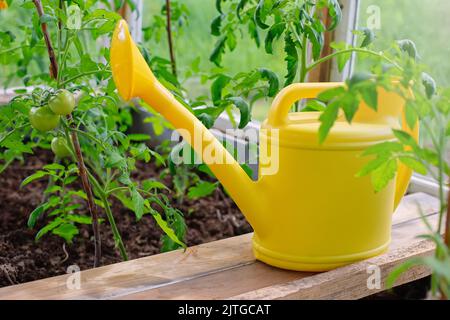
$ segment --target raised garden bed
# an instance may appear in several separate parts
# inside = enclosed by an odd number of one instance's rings
[[[413,257],[432,255],[434,251],[434,244],[415,238],[426,231],[419,215],[420,209],[428,217],[430,222],[437,223],[439,203],[434,197],[421,193],[417,193],[405,197],[393,217],[392,243],[389,252],[375,258],[324,273],[308,273],[287,271],[271,267],[255,260],[251,248],[251,234],[244,235],[224,240],[216,241],[192,247],[185,251],[181,250],[152,256],[81,272],[81,288],[77,290],[67,289],[66,282],[70,274],[0,289],[0,299],[357,299],[372,295],[385,290],[384,283],[387,276],[394,267]],[[431,273],[427,268],[419,266],[411,269],[398,280],[396,286],[426,277]],[[381,288],[368,289],[367,280],[369,275],[367,269],[370,265],[380,267],[382,284]]]
[[[31,230],[26,227],[29,214],[41,202],[42,192],[46,186],[45,178],[21,189],[19,187],[22,180],[51,160],[52,156],[50,152],[40,152],[27,158],[24,165],[18,162],[11,165],[0,177],[0,234],[0,287],[8,286],[58,275],[65,273],[68,266],[76,264],[83,270],[93,267],[93,245],[90,239],[91,229],[87,226],[83,227],[73,245],[65,245],[63,238],[48,236],[36,243],[34,239],[38,229]],[[225,196],[219,189],[213,195],[194,201],[187,199],[178,208],[184,212],[188,229],[186,240],[189,246],[244,234],[253,231],[230,198]],[[133,213],[116,201],[113,209],[131,259],[139,258],[159,253],[161,233],[150,216],[145,217],[138,223]],[[101,264],[106,265],[122,261],[115,248],[109,225],[102,225],[103,256]],[[152,164],[146,165],[140,164],[138,180],[158,177],[161,169]],[[165,182],[170,186],[172,180],[168,177]]]

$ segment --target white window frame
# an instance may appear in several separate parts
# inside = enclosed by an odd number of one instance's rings
[[[128,6],[127,5],[125,19],[127,22],[129,26],[130,32],[133,39],[137,42],[141,42],[143,37],[142,28],[143,30],[143,0],[135,0],[131,1],[135,4],[137,10],[133,11],[132,12]]]

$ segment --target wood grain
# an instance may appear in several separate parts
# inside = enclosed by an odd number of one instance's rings
[[[383,280],[388,275],[393,267],[414,256],[430,254],[434,251],[434,246],[427,242],[422,243],[414,237],[427,232],[426,227],[415,218],[407,222],[403,222],[393,227],[393,239],[391,245],[391,249],[389,253],[357,264],[320,274],[284,271],[257,261],[249,265],[234,268],[226,272],[216,273],[167,286],[126,296],[121,299],[226,299],[232,297],[238,299],[266,299],[287,298],[291,295],[295,298],[303,299],[310,298],[338,298],[342,293],[342,298],[355,299],[374,294],[383,290],[368,290],[366,284],[368,276],[367,269],[368,264],[379,266]],[[416,280],[429,275],[428,270],[411,270],[406,278],[401,278],[397,285]],[[437,223],[437,215],[429,217],[432,223]],[[288,291],[290,295],[282,297]],[[230,283],[230,279],[237,279]],[[286,285],[288,290],[284,291]]]
[[[215,272],[224,271],[237,265],[244,265],[255,261],[251,249],[251,234],[209,243],[190,248],[184,252],[180,250],[115,264],[95,269],[88,270],[81,273],[81,290],[67,290],[66,282],[70,275],[65,275],[41,280],[0,289],[0,299],[106,299],[160,287]]]
[[[355,264],[328,272],[319,274],[287,271],[271,267],[255,260],[251,250],[251,234],[209,243],[190,248],[186,252],[178,251],[157,255],[81,272],[81,290],[67,290],[66,282],[69,276],[66,275],[0,289],[0,299],[230,299],[357,299],[383,290],[368,290],[366,283],[368,277],[367,268],[368,264],[380,266],[383,280],[393,267],[412,257],[433,254],[434,246],[429,242],[417,240],[416,236],[427,232],[420,218],[419,206],[432,223],[436,223],[439,203],[435,198],[422,193],[406,196],[393,218],[393,240],[389,253]],[[424,268],[415,268],[399,280],[398,285],[427,276],[430,271]]]

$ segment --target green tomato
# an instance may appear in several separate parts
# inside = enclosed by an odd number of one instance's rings
[[[61,158],[70,157],[71,153],[67,144],[67,143],[66,139],[59,137],[54,137],[51,143],[51,148],[53,152],[57,157]]]
[[[46,132],[55,129],[59,125],[60,117],[52,112],[52,110],[47,106],[42,107],[34,107],[30,110],[29,115],[29,119],[32,126],[37,130],[42,132]]]
[[[63,89],[59,91],[58,91],[56,95],[49,100],[49,106],[50,108],[55,114],[64,116],[70,114],[74,110],[75,106],[75,99],[73,94],[67,90]]]

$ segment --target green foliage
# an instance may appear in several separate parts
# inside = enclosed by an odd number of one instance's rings
[[[78,188],[79,165],[72,136],[76,135],[80,143],[89,181],[92,185],[95,203],[104,213],[113,230],[114,238],[123,258],[128,259],[119,231],[116,227],[111,207],[112,197],[116,198],[135,213],[137,221],[149,213],[173,242],[172,249],[183,245],[185,227],[179,230],[174,229],[185,225],[172,222],[174,214],[177,220],[183,220],[183,214],[172,208],[162,193],[164,186],[157,181],[144,181],[141,186],[132,177],[137,161],[165,163],[165,159],[145,144],[149,137],[145,135],[127,135],[127,130],[132,124],[132,107],[122,103],[116,92],[109,65],[109,49],[91,50],[90,45],[103,36],[110,37],[119,17],[105,0],[106,9],[101,9],[95,1],[77,2],[81,13],[81,29],[70,29],[66,8],[58,9],[59,1],[43,1],[45,15],[39,20],[32,2],[27,0],[19,11],[20,15],[31,17],[19,23],[20,31],[11,26],[11,31],[1,33],[2,48],[7,48],[13,53],[6,58],[1,54],[2,63],[15,67],[7,79],[20,78],[25,86],[39,85],[30,91],[17,90],[18,95],[9,103],[0,109],[0,159],[3,163],[2,171],[15,159],[23,159],[23,153],[32,153],[38,148],[49,149],[53,137],[59,137],[67,141],[70,157],[63,159],[55,159],[54,163],[45,166],[24,180],[22,188],[39,179],[46,179],[48,185],[43,196],[43,202],[29,215],[28,226],[32,228],[43,225],[36,236],[36,241],[49,233],[63,238],[71,244],[77,234],[79,224],[93,224],[93,218],[86,215],[86,206],[80,204],[89,198],[84,190]],[[36,108],[61,107],[54,104],[64,88],[77,96],[76,108],[71,104],[64,113],[70,112],[68,117],[60,117],[59,126],[46,132],[39,132],[30,125],[29,109]],[[48,59],[40,24],[46,21],[54,48],[59,70],[56,80],[48,76]],[[153,60],[152,63],[160,65],[160,70],[165,70],[166,66],[164,61]],[[36,62],[41,67],[37,73],[28,72]],[[20,38],[23,45],[17,47],[15,38]],[[97,57],[89,52],[101,52]],[[63,28],[57,28],[60,20]],[[155,210],[151,205],[157,205],[159,209]]]
[[[388,280],[388,285],[392,286],[397,278],[408,269],[417,265],[425,265],[433,270],[434,294],[439,290],[444,296],[449,297],[450,274],[449,243],[443,243],[442,233],[445,228],[445,216],[448,209],[448,205],[444,190],[447,184],[446,180],[450,174],[448,154],[448,125],[450,121],[450,101],[449,89],[439,88],[436,82],[429,74],[424,72],[425,67],[418,63],[419,57],[416,46],[411,40],[400,40],[384,52],[370,51],[371,43],[365,39],[374,37],[364,33],[365,37],[362,44],[365,48],[356,49],[359,53],[372,55],[371,66],[372,74],[357,73],[347,81],[345,87],[329,90],[321,94],[317,99],[327,105],[320,119],[322,123],[319,132],[320,143],[324,142],[337,118],[339,109],[343,111],[347,121],[351,123],[360,106],[360,102],[364,101],[370,108],[377,110],[377,91],[381,88],[399,95],[405,100],[405,117],[402,130],[393,128],[393,134],[397,140],[380,143],[368,148],[361,156],[370,158],[365,167],[357,173],[357,177],[370,175],[376,193],[381,191],[395,178],[400,163],[423,175],[429,174],[438,182],[440,203],[439,222],[436,230],[432,229],[425,217],[422,218],[428,227],[430,234],[423,237],[435,242],[438,248],[434,257],[418,258],[409,261],[395,269]],[[417,127],[420,120],[421,131],[430,137],[430,143],[420,144],[410,133]]]
[[[210,195],[214,192],[217,187],[217,185],[218,184],[204,181],[198,183],[194,186],[189,189],[188,196],[191,199],[196,199]]]
[[[407,0],[403,1],[389,0],[360,0],[359,24],[366,27],[367,21],[372,21],[373,14],[373,10],[368,10],[371,5],[376,4],[380,10],[382,15],[382,26],[377,32],[377,36],[375,40],[375,45],[379,48],[386,48],[390,46],[392,42],[401,39],[411,39],[415,44],[416,48],[420,53],[420,62],[425,64],[429,67],[429,71],[441,86],[450,86],[450,79],[448,75],[450,71],[450,67],[447,63],[443,63],[450,54],[450,48],[447,44],[448,34],[447,30],[450,28],[450,22],[447,16],[450,9],[450,2],[445,0],[435,0],[431,3],[420,0]],[[356,66],[359,70],[368,70],[370,63],[366,63],[365,59],[358,59]],[[416,23],[409,23],[412,21]]]
[[[319,60],[324,44],[324,32],[334,30],[341,21],[342,15],[339,2],[335,0],[295,1],[282,0],[278,1],[270,0],[255,0],[237,1],[221,1],[221,10],[218,16],[214,19],[211,27],[213,36],[220,37],[212,54],[210,60],[220,66],[221,59],[228,49],[231,53],[236,47],[234,40],[232,47],[226,39],[235,38],[238,33],[248,32],[258,48],[260,44],[260,35],[265,33],[264,47],[267,54],[274,54],[273,45],[280,39],[284,39],[285,57],[287,68],[285,85],[292,83],[298,75],[299,81],[304,82],[307,72],[306,58],[308,45],[311,44],[312,48],[313,60]],[[331,20],[330,25],[326,26],[322,23],[321,9],[327,9]]]
[[[74,184],[77,179],[78,171],[77,165],[73,164],[66,166],[55,163],[44,166],[42,170],[38,171],[27,178],[23,181],[21,186],[24,187],[28,184],[38,179],[46,178],[50,178],[50,182],[44,192],[46,200],[33,211],[29,216],[28,225],[29,228],[34,228],[37,222],[44,214],[51,219],[36,235],[36,241],[43,237],[45,234],[50,233],[64,238],[67,242],[71,243],[74,236],[78,234],[78,224],[92,224],[91,216],[82,215],[82,207],[79,202],[79,198],[84,199],[86,198],[84,191],[77,189]]]

